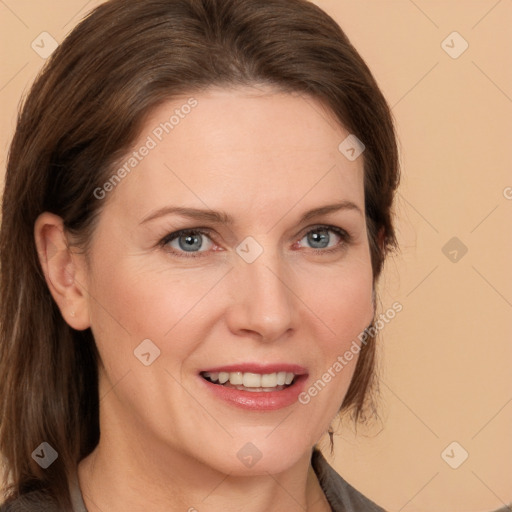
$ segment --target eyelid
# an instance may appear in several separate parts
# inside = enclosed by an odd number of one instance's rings
[[[192,233],[196,233],[207,236],[211,238],[212,231],[210,228],[196,227],[198,228],[185,228],[173,231],[164,236],[160,242],[161,244],[167,243],[177,238],[182,235]]]
[[[338,226],[326,224],[315,224],[305,228],[301,231],[301,235],[299,235],[301,238],[306,235],[311,231],[323,229],[334,232],[341,236],[350,238],[351,235],[348,232],[348,231]]]

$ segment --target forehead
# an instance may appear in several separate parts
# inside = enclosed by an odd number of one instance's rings
[[[273,215],[273,205],[280,203],[290,206],[300,200],[306,206],[319,200],[332,200],[349,199],[362,205],[364,199],[363,178],[363,157],[350,162],[338,148],[349,134],[346,130],[322,104],[312,98],[261,89],[244,88],[231,90],[214,89],[200,94],[184,96],[162,104],[148,116],[132,149],[121,164],[130,171],[117,187],[113,198],[119,206],[130,205],[130,214],[140,216],[147,213],[148,209],[178,203],[185,203],[190,206],[217,208],[250,208],[261,213]]]

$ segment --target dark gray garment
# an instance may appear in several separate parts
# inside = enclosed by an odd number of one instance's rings
[[[316,449],[313,452],[311,462],[321,486],[333,512],[386,512],[380,507],[361,494],[342,478],[327,462],[320,451]]]

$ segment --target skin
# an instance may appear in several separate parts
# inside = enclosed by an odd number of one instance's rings
[[[68,244],[60,217],[45,211],[35,223],[35,238],[49,288],[68,324],[76,329],[92,329],[102,360],[100,368],[100,408],[101,440],[96,450],[79,464],[78,477],[88,512],[138,510],[259,511],[330,510],[310,464],[311,451],[338,412],[355,367],[357,356],[308,404],[297,403],[276,411],[248,411],[235,407],[206,392],[198,372],[211,367],[242,362],[302,364],[309,373],[306,389],[326,372],[373,318],[372,273],[364,210],[363,157],[351,162],[337,149],[348,133],[317,100],[260,88],[241,88],[232,90],[213,89],[194,96],[199,104],[102,200],[104,204],[87,259]],[[141,222],[157,210],[168,205],[224,211],[233,218],[233,225],[216,224],[172,214]],[[184,228],[210,228],[198,257],[187,257],[176,239],[165,246],[157,244],[168,234]],[[149,116],[133,149],[140,148],[154,129],[188,100],[185,96],[162,105]],[[306,234],[319,226],[336,226],[351,234],[349,243],[328,230],[329,248],[314,250]],[[234,249],[249,235],[264,249],[254,263],[246,263]],[[144,366],[133,354],[143,339],[151,339],[161,354],[150,366]],[[357,207],[319,215],[300,223],[299,218],[308,210],[347,200]],[[251,469],[241,463],[236,453],[249,441],[261,452],[261,458]],[[49,260],[46,255],[49,246],[58,250]]]

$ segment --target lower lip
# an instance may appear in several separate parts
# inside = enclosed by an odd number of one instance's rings
[[[281,409],[292,405],[298,401],[298,397],[304,388],[307,375],[295,376],[295,382],[290,386],[280,391],[258,392],[245,391],[212,383],[200,376],[201,380],[214,395],[220,399],[236,407],[248,410],[269,411]]]

